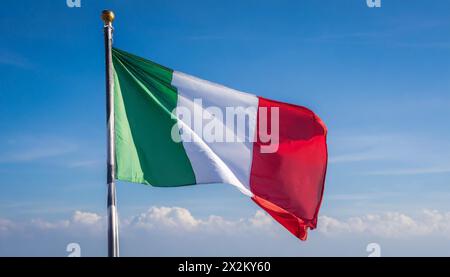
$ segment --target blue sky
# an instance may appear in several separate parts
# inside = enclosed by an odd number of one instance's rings
[[[3,2],[0,18],[0,255],[66,255],[65,247],[70,242],[80,242],[83,255],[106,255],[104,217],[106,213],[104,65],[101,9],[110,8],[116,12],[114,45],[177,70],[254,94],[312,108],[328,125],[330,161],[318,230],[310,232],[309,242],[302,243],[261,214],[255,205],[234,188],[223,184],[166,189],[118,182],[118,205],[122,222],[121,243],[123,255],[286,255],[317,256],[342,255],[365,256],[368,242],[378,242],[384,255],[450,255],[450,127],[450,77],[449,1],[382,0],[382,8],[369,9],[364,0],[246,1],[81,1],[81,8],[67,8],[65,0]]]

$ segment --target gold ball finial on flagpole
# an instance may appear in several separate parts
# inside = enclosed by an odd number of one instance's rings
[[[103,10],[102,13],[101,18],[104,22],[106,25],[110,24],[114,21],[115,17],[114,13],[112,12],[114,11],[108,10]]]

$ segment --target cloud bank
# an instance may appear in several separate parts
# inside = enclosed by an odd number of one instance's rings
[[[388,212],[380,214],[370,214],[358,217],[352,217],[345,220],[340,220],[326,216],[321,216],[319,220],[319,231],[325,235],[336,236],[346,234],[363,234],[376,237],[391,238],[408,238],[420,236],[442,235],[450,237],[450,212],[443,213],[436,210],[425,210],[417,216],[412,216],[397,212]]]
[[[180,207],[159,207],[153,206],[143,213],[121,220],[120,227],[123,232],[136,230],[143,231],[158,231],[179,233],[180,231],[187,232],[218,233],[222,234],[237,235],[243,232],[263,231],[275,234],[280,229],[277,223],[263,211],[259,210],[250,218],[228,219],[213,214],[205,218],[197,218],[187,209]],[[431,235],[441,235],[450,236],[450,212],[442,212],[435,210],[426,210],[414,216],[398,212],[389,212],[377,214],[370,214],[344,219],[338,219],[324,215],[319,217],[318,232],[327,236],[339,236],[353,234],[369,235],[374,237],[395,238],[401,238]],[[0,217],[0,235],[5,235],[19,231],[24,232],[36,230],[77,230],[82,229],[86,232],[97,233],[101,234],[106,229],[106,218],[100,214],[89,212],[75,211],[70,218],[56,221],[50,221],[39,219],[35,219],[25,222],[18,222]]]
[[[441,212],[434,210],[427,210],[415,215],[393,212],[370,214],[342,219],[335,218],[325,215],[319,217],[318,230],[311,232],[307,242],[301,242],[293,236],[264,212],[260,210],[248,218],[229,219],[216,215],[197,217],[187,209],[180,207],[153,206],[141,213],[122,219],[120,223],[120,233],[123,256],[237,256],[334,256],[351,255],[362,256],[366,255],[366,245],[371,242],[381,243],[385,255],[449,255],[445,242],[450,241],[450,212]],[[82,245],[83,256],[106,255],[106,216],[91,212],[76,211],[69,218],[60,220],[51,220],[35,219],[21,222],[0,217],[0,256],[22,255],[43,256],[66,256],[65,248],[68,243],[76,242]]]

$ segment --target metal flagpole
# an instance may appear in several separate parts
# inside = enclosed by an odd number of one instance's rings
[[[109,10],[104,10],[101,17],[104,22],[105,59],[106,65],[106,107],[107,129],[107,183],[108,193],[107,197],[108,217],[108,257],[119,257],[118,220],[116,202],[115,171],[115,159],[114,114],[114,81],[112,59],[112,36],[113,30],[112,23],[114,19],[114,13]]]

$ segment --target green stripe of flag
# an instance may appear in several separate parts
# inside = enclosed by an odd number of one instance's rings
[[[182,144],[174,142],[171,137],[171,130],[177,120],[171,113],[177,105],[177,89],[171,85],[173,70],[115,48],[112,52],[115,77],[114,89],[115,97],[115,136],[116,158],[116,178],[125,181],[148,184],[155,186],[178,186],[196,184],[194,172]]]

